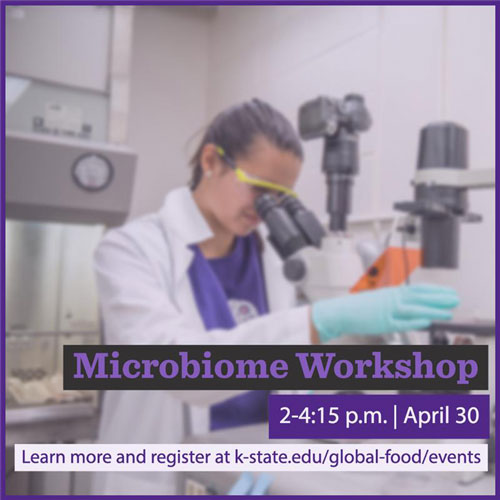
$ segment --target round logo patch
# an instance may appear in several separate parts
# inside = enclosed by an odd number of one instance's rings
[[[236,323],[236,324],[240,324],[250,320],[259,316],[258,312],[254,304],[248,301],[236,299],[230,299],[228,302],[230,309]]]

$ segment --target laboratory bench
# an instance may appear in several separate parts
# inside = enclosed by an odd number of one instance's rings
[[[267,494],[272,495],[402,495],[493,495],[495,490],[494,474],[489,473],[467,472],[402,472],[398,471],[378,472],[338,472],[334,471],[296,472],[284,471],[282,472],[269,472],[273,479]],[[317,443],[322,441],[302,440],[268,439],[268,424],[261,424],[219,431],[203,435],[192,435],[185,440],[186,443],[230,444]],[[238,471],[209,472],[194,471],[184,473],[184,484],[190,480],[205,486],[208,492],[219,494],[226,494],[242,473]]]
[[[95,404],[81,403],[69,403],[65,404],[46,405],[6,409],[6,446],[10,447],[16,444],[41,443],[58,443],[96,440],[99,418],[98,409]]]

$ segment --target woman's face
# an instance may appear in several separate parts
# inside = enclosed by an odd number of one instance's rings
[[[207,145],[202,155],[202,166],[205,175],[202,182],[205,191],[204,202],[215,222],[228,232],[237,236],[242,236],[246,235],[256,228],[260,221],[254,207],[255,200],[263,191],[239,180],[236,175],[235,171],[228,166],[216,151],[215,146]],[[301,166],[301,160],[293,153],[280,149],[265,138],[261,136],[256,138],[245,156],[234,158],[237,167],[250,176],[254,177],[293,189],[299,174]],[[204,159],[210,160],[205,163]]]

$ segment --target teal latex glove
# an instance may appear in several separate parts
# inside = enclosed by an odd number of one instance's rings
[[[227,494],[227,495],[232,496],[247,495],[252,488],[254,484],[254,480],[253,475],[249,472],[243,472],[239,477],[235,483],[231,488]]]
[[[270,486],[274,479],[273,476],[267,473],[262,473],[257,479],[252,489],[250,490],[249,495],[254,496],[265,496]]]
[[[450,288],[439,286],[418,284],[384,288],[379,290],[350,294],[346,296],[319,301],[312,305],[312,321],[319,334],[320,341],[324,343],[342,335],[359,334],[383,334],[428,328],[433,320],[450,320],[452,316],[450,310],[457,306],[459,302],[456,292]]]

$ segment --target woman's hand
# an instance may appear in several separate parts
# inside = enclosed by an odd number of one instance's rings
[[[385,288],[372,291],[358,293],[336,298],[319,301],[313,304],[311,310],[311,337],[313,344],[318,342],[325,343],[342,335],[361,334],[372,334],[376,335],[428,328],[433,320],[450,320],[452,316],[451,310],[459,304],[459,298],[453,289],[441,286],[420,284]]]

